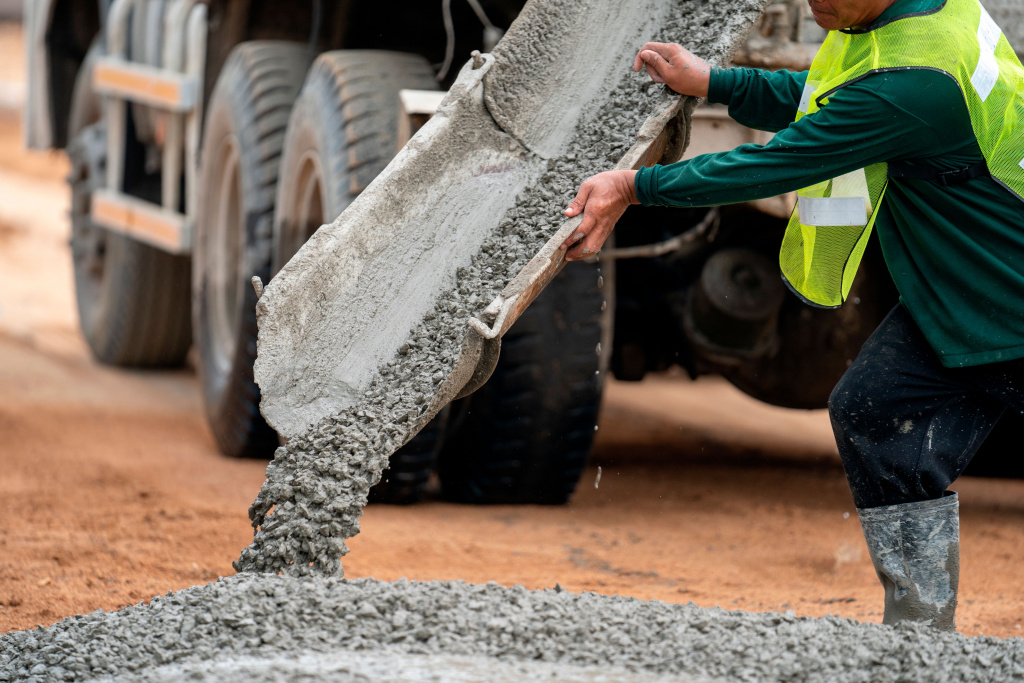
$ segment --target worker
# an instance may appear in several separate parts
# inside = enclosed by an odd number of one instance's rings
[[[948,491],[1006,409],[1024,411],[1024,69],[997,25],[977,0],[808,0],[816,22],[830,32],[808,71],[800,73],[739,68],[713,68],[677,44],[647,43],[633,65],[676,92],[728,105],[731,117],[748,127],[777,132],[772,141],[663,166],[602,173],[584,182],[565,215],[583,217],[580,227],[562,247],[571,261],[597,253],[628,205],[695,207],[743,202],[798,190],[797,205],[782,242],[779,266],[790,289],[808,304],[831,308],[843,304],[872,228],[901,299],[867,341],[830,396],[828,413],[874,567],[884,588],[884,624],[919,621],[943,630],[954,630],[959,568],[958,494]]]

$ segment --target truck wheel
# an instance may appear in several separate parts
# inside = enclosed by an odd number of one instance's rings
[[[289,122],[278,187],[273,256],[275,274],[322,224],[333,221],[377,175],[397,153],[398,118],[400,111],[398,92],[402,89],[437,90],[437,82],[429,62],[417,55],[380,51],[334,51],[321,54],[311,68]],[[380,482],[370,492],[370,501],[407,504],[418,500],[435,467],[441,420],[435,420],[392,456]]]
[[[396,154],[400,106],[398,92],[403,89],[436,90],[438,86],[432,67],[423,56],[385,51],[353,50],[322,53],[312,66],[289,122],[277,199],[277,215],[274,231],[274,272],[279,270],[322,224],[333,221],[384,168]]]
[[[82,333],[95,358],[105,364],[140,367],[177,365],[183,361],[191,343],[189,304],[189,258],[172,255],[93,224],[90,218],[91,192],[105,184],[106,130],[101,118],[100,98],[92,88],[92,66],[98,50],[95,46],[89,52],[76,78],[70,109],[67,151],[71,167],[68,179],[71,191],[71,242],[77,306]]]
[[[200,190],[194,254],[193,315],[199,361],[199,373],[208,422],[222,453],[238,457],[269,457],[279,442],[274,431],[268,426],[259,411],[260,394],[252,376],[257,344],[256,295],[249,281],[253,275],[269,280],[275,191],[288,118],[305,74],[307,54],[305,45],[276,41],[239,43],[228,58],[209,100],[201,155]]]
[[[498,363],[490,380],[474,394],[452,405],[444,443],[439,459],[439,473],[444,497],[460,502],[512,504],[562,504],[572,496],[585,466],[593,440],[603,386],[603,366],[597,351],[610,316],[603,314],[605,295],[615,291],[610,280],[600,288],[597,268],[583,264],[569,264],[504,336]]]

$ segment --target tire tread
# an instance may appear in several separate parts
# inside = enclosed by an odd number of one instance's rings
[[[603,387],[599,358],[594,351],[602,333],[602,291],[598,289],[596,267],[580,264],[565,269],[524,313],[503,340],[497,368],[486,385],[452,407],[452,422],[438,463],[443,495],[457,502],[493,504],[564,504],[575,490],[589,456]],[[571,317],[581,319],[585,324],[563,326],[557,322]]]
[[[251,173],[256,184],[246,196],[245,236],[250,272],[269,281],[274,203],[287,122],[305,70],[306,54],[304,45],[280,41],[254,41],[237,45],[229,57],[211,97],[211,110],[217,98],[222,98],[229,108],[238,135],[243,173]],[[246,288],[240,329],[231,368],[220,393],[203,381],[209,424],[223,453],[237,457],[268,457],[278,445],[277,435],[266,423],[260,412],[260,391],[254,380],[253,369],[257,348],[256,298],[254,292]],[[199,338],[203,340],[202,315],[197,309],[196,315]],[[209,371],[201,360],[200,374]]]

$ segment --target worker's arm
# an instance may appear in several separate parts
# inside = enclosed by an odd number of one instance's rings
[[[784,70],[773,72],[759,69],[743,68],[711,69],[709,81],[708,102],[728,105],[730,117],[749,128],[776,132],[785,128],[794,120],[803,92],[808,72],[792,72]]]
[[[640,50],[634,60],[634,72],[644,68],[655,82],[662,83],[678,93],[698,97],[707,97],[710,102],[728,105],[730,116],[740,123],[749,127],[773,132],[785,128],[795,117],[803,93],[807,72],[773,71],[746,68],[714,69],[701,59],[678,44],[658,43],[647,43]]]
[[[635,170],[600,174],[583,183],[575,199],[564,213],[573,218],[588,208],[578,229],[561,247],[567,251],[567,260],[586,258],[598,251],[628,205],[637,203],[634,178]],[[678,44],[648,42],[642,46],[635,58],[633,68],[637,72],[644,68],[655,82],[662,83],[677,93],[704,98],[708,93],[711,70],[710,65]]]
[[[910,159],[919,160],[975,151],[980,161],[980,149],[962,150],[963,140],[974,140],[964,106],[949,106],[960,95],[955,83],[945,75],[932,72],[917,71],[877,75],[837,91],[824,108],[784,128],[767,145],[743,145],[727,152],[703,155],[675,164],[641,169],[635,179],[638,202],[645,205],[693,207],[738,203],[783,194],[878,162]]]
[[[943,157],[943,163],[962,157],[965,167],[982,159],[955,82],[941,73],[924,71],[878,74],[834,93],[826,107],[788,126],[766,145],[743,145],[731,151],[699,156],[690,160],[666,166],[602,173],[587,181],[587,196],[577,198],[566,212],[569,217],[584,212],[586,218],[574,238],[582,233],[574,247],[567,241],[568,259],[582,258],[599,250],[615,222],[629,204],[628,195],[618,188],[631,179],[635,184],[635,202],[647,205],[691,207],[738,203],[783,194],[882,161],[911,159],[926,164],[933,158]],[[588,197],[602,198],[592,209]]]

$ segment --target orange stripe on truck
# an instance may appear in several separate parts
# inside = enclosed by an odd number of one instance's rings
[[[100,61],[94,67],[94,86],[99,91],[123,96],[133,100],[177,110],[185,108],[189,105],[184,102],[182,82],[178,77],[163,77],[157,73],[149,74],[139,67],[114,65]]]
[[[127,234],[169,250],[176,252],[180,249],[182,236],[182,220],[176,215],[171,214],[161,207],[155,205],[145,206],[141,201],[129,202],[106,196],[105,191],[101,190],[94,195],[91,202],[91,216],[93,221],[110,229]]]

